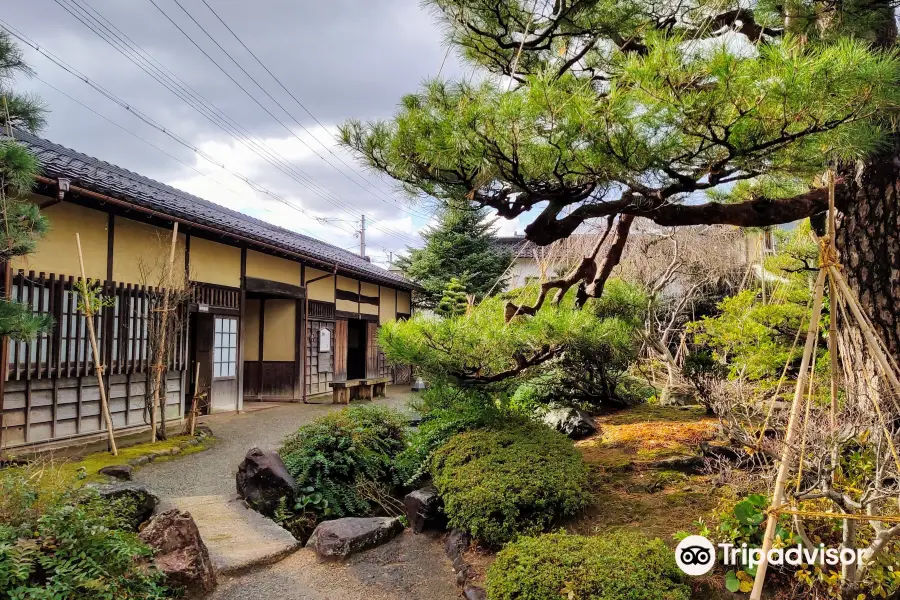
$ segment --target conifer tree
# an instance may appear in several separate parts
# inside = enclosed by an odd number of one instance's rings
[[[445,289],[442,297],[436,309],[437,314],[447,317],[451,317],[465,314],[468,306],[468,300],[465,287],[458,278],[453,277],[447,285]]]
[[[452,202],[441,212],[438,224],[428,228],[422,233],[425,243],[422,249],[410,249],[408,256],[401,258],[396,262],[406,276],[422,286],[424,290],[418,297],[417,303],[424,308],[436,308],[451,280],[456,279],[466,291],[480,300],[493,288],[498,291],[503,289],[503,276],[511,259],[509,253],[495,246],[494,221],[489,219],[487,209],[472,209],[466,203]]]
[[[0,264],[7,264],[14,258],[28,255],[34,251],[37,241],[47,230],[48,224],[36,205],[23,198],[32,189],[38,170],[38,162],[35,156],[15,140],[15,128],[22,128],[34,132],[44,125],[46,110],[36,97],[14,93],[9,86],[16,75],[29,75],[33,72],[24,61],[21,51],[12,41],[7,33],[0,31]],[[51,325],[50,317],[33,315],[29,306],[0,298],[0,335],[19,340],[30,339]]]
[[[896,274],[900,268],[900,212],[895,193],[900,181],[900,142],[895,115],[900,102],[900,73],[894,3],[881,0],[797,0],[789,2],[586,0],[428,0],[452,45],[481,75],[458,81],[430,80],[420,92],[406,96],[393,120],[345,123],[341,140],[370,166],[402,182],[411,191],[439,198],[468,198],[477,206],[492,207],[501,218],[530,217],[526,238],[541,246],[565,238],[588,221],[612,229],[601,266],[587,260],[568,277],[545,283],[537,304],[516,308],[506,314],[532,315],[542,301],[563,297],[553,291],[577,286],[581,302],[600,295],[638,216],[665,226],[728,224],[746,227],[769,226],[815,216],[820,233],[829,194],[820,176],[828,165],[837,166],[838,249],[847,263],[847,277],[895,357],[900,355],[900,306],[892,300],[900,290]]]

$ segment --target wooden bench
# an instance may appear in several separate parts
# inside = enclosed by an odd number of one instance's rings
[[[370,379],[359,379],[343,381],[336,381],[328,384],[333,390],[333,404],[348,404],[352,399],[371,400],[375,397],[385,397],[385,386],[391,380],[388,378],[372,378]]]
[[[390,378],[386,377],[380,378],[370,378],[363,381],[371,388],[369,399],[377,397],[384,397],[386,384],[390,382]]]

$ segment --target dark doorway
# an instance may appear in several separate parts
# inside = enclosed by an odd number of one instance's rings
[[[347,380],[360,379],[366,378],[366,322],[356,319],[349,319],[347,329]]]

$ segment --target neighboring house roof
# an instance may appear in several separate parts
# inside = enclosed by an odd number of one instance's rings
[[[416,285],[398,273],[381,268],[348,251],[305,235],[288,230],[211,202],[133,172],[75,151],[22,131],[16,131],[15,137],[35,154],[39,160],[43,174],[49,178],[69,177],[72,184],[103,195],[127,201],[186,221],[211,227],[318,261],[325,265],[337,265],[338,271],[407,289],[417,289]]]

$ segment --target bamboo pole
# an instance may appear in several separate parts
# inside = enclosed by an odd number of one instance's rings
[[[772,547],[778,518],[775,510],[781,507],[793,456],[793,446],[800,412],[803,406],[802,402],[806,379],[812,359],[813,350],[818,334],[818,329],[822,306],[826,275],[825,269],[821,269],[816,280],[813,303],[805,345],[795,390],[772,500],[767,519],[767,524],[763,541],[761,561],[758,566],[753,588],[750,596],[751,600],[761,600],[768,563],[767,556]]]
[[[168,319],[171,278],[174,263],[178,232],[178,222],[174,222],[169,257],[163,276],[163,303],[160,315],[160,323],[159,340],[157,356],[152,369],[154,378],[153,395],[151,410],[151,442],[155,442],[157,438],[157,408],[159,408],[161,418],[165,421],[165,402],[160,406],[160,384],[162,372],[164,365]]]
[[[836,323],[837,317],[836,303],[838,302],[837,287],[833,277],[828,277],[830,309],[829,322],[829,349],[831,374],[830,383],[830,411],[832,434],[837,430],[837,406],[838,384],[837,376],[838,370],[837,331]],[[828,169],[828,176],[829,206],[828,213],[828,234],[832,257],[837,259],[836,239],[835,202],[835,174],[833,169]]]
[[[848,305],[858,324],[871,351],[896,394],[900,395],[900,379],[882,350],[876,334],[866,318],[858,301],[838,269],[833,265],[828,265],[829,273],[846,299]],[[896,406],[898,402],[892,397]]]
[[[95,371],[98,382],[101,402],[101,410],[107,428],[110,451],[114,457],[118,455],[113,426],[103,376],[103,366],[98,348],[93,319],[93,308],[85,286],[82,296],[90,343],[94,360]],[[76,231],[76,241],[82,280],[86,287],[88,282],[84,265],[80,235]]]

